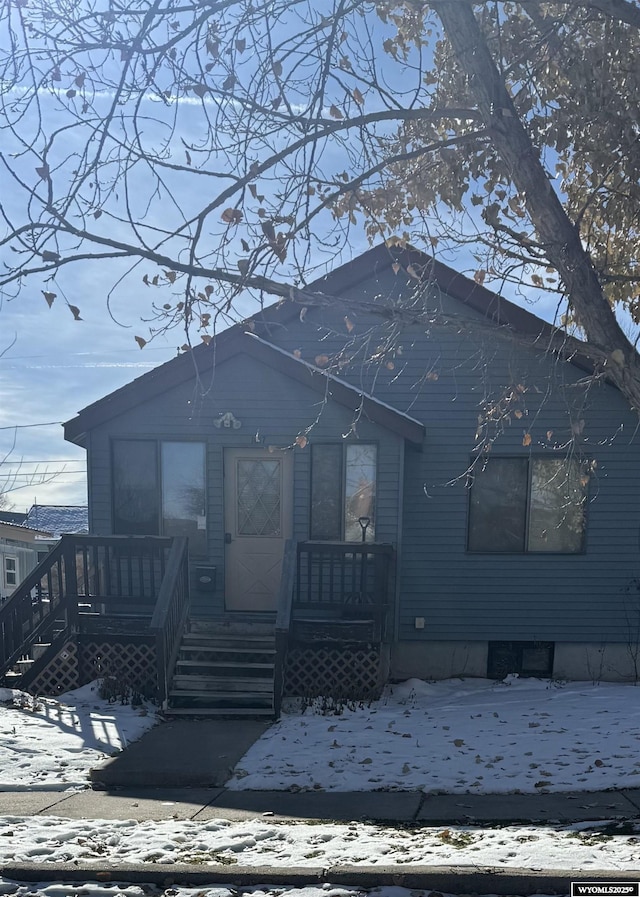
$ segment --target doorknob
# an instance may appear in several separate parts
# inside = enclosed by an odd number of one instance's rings
[[[230,544],[232,541],[232,534],[229,532],[225,532],[224,541],[225,539],[225,544]]]

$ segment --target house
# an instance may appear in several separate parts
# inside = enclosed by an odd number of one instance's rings
[[[155,662],[160,698],[187,712],[275,710],[281,693],[357,697],[375,694],[385,680],[418,677],[536,675],[578,679],[638,679],[640,598],[638,542],[640,499],[636,418],[622,397],[575,348],[567,359],[553,349],[557,336],[548,323],[419,252],[378,246],[312,285],[319,298],[306,307],[280,302],[85,408],[65,425],[65,438],[87,449],[90,535],[74,544],[73,589],[91,611],[93,645],[106,646],[116,629],[96,633],[112,611],[120,620],[121,647],[140,671]]]
[[[40,505],[36,503],[28,510],[24,521],[25,525],[44,529],[50,532],[57,538],[64,534],[79,534],[88,532],[88,506],[52,505]]]
[[[14,522],[10,519],[0,519],[0,601],[4,601],[47,554],[51,545],[54,541],[51,533],[33,528]],[[11,513],[5,512],[7,516]]]

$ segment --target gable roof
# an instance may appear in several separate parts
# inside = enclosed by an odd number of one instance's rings
[[[43,528],[37,528],[28,524],[23,513],[21,523],[0,519],[0,541],[8,539],[12,539],[16,541],[22,541],[20,537],[27,537],[26,541],[34,542],[38,539],[43,540],[51,540],[53,536],[52,532]]]
[[[0,511],[0,523],[8,523],[16,525],[24,525],[26,515],[24,512]]]
[[[353,410],[361,407],[370,419],[398,432],[411,441],[421,442],[425,430],[420,422],[327,372],[317,368],[247,331],[271,324],[283,325],[296,319],[300,312],[299,304],[283,300],[265,308],[250,319],[221,332],[207,345],[203,344],[142,375],[119,389],[81,410],[77,416],[64,424],[65,439],[83,446],[86,433],[94,427],[153,398],[242,351],[323,393],[328,387],[334,399]],[[380,244],[312,283],[303,291],[339,298],[345,291],[398,264],[405,270],[417,271],[447,294],[499,326],[506,326],[534,338],[551,339],[557,332],[556,328],[536,316],[420,251],[412,248],[393,248]]]
[[[361,411],[372,421],[386,427],[412,442],[420,444],[424,436],[424,425],[419,421],[355,387],[347,382],[277,347],[254,334],[237,328],[233,328],[218,336],[216,345],[197,347],[193,352],[179,356],[84,409],[76,417],[64,424],[66,439],[82,445],[86,431],[193,377],[196,371],[201,372],[243,352],[274,369],[324,395],[328,393],[335,401],[353,411]]]
[[[70,506],[42,505],[34,504],[27,513],[25,523],[28,527],[44,530],[53,534],[57,537],[66,533],[88,533],[88,506]]]

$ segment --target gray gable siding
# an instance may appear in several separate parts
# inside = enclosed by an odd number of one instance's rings
[[[637,613],[640,597],[632,584],[640,572],[640,451],[636,434],[637,420],[615,388],[593,380],[572,364],[558,362],[525,340],[500,330],[457,302],[433,291],[418,300],[432,310],[430,324],[393,324],[360,312],[349,303],[349,292],[341,309],[309,309],[303,321],[269,334],[281,347],[300,350],[307,361],[346,349],[356,360],[340,374],[426,424],[423,452],[407,450],[405,461],[399,619],[399,637],[406,639],[447,640],[509,640],[626,641],[629,637],[629,617]],[[466,550],[468,495],[466,473],[473,457],[479,416],[520,384],[525,388],[504,426],[489,427],[493,455],[581,456],[597,463],[590,481],[585,553],[578,555],[532,554],[473,554]],[[388,302],[412,284],[388,271],[350,290],[355,299],[383,296]],[[387,347],[375,363],[362,363],[366,350],[371,356],[380,347]],[[415,617],[425,617],[425,630],[415,630]],[[522,445],[525,432],[531,432],[531,446]],[[354,329],[347,329],[345,315]]]
[[[193,613],[200,617],[223,611],[224,557],[223,492],[223,454],[225,446],[236,447],[260,444],[294,452],[294,537],[301,540],[309,537],[309,492],[310,448],[294,447],[295,438],[318,418],[311,440],[340,441],[353,425],[353,413],[331,400],[324,404],[318,393],[245,355],[239,355],[220,365],[209,382],[196,384],[195,379],[169,390],[162,395],[112,419],[91,431],[89,446],[90,465],[91,527],[96,534],[108,534],[112,531],[111,508],[111,441],[116,438],[150,438],[162,440],[197,440],[206,442],[208,518],[207,522],[208,562],[218,567],[216,596],[193,595]],[[375,442],[378,447],[377,537],[381,541],[397,543],[399,536],[398,516],[403,439],[386,429],[363,420],[358,423],[357,432],[360,440]],[[216,428],[213,422],[225,411],[230,411],[243,423],[239,430]]]

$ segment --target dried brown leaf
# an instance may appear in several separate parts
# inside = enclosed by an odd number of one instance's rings
[[[227,224],[232,225],[238,225],[243,219],[243,214],[241,210],[228,207],[223,212],[221,216],[222,220]]]

